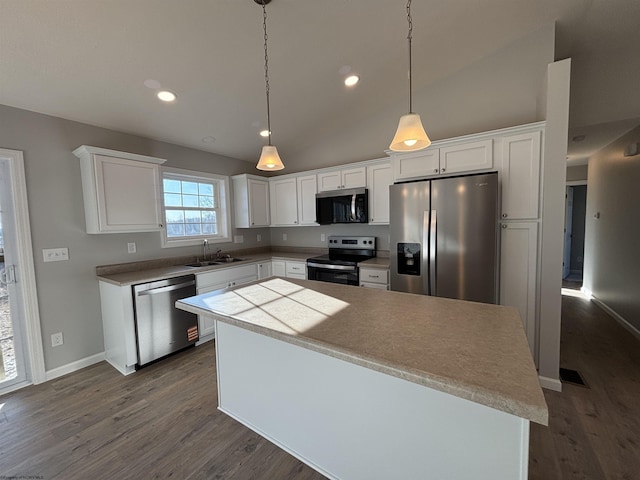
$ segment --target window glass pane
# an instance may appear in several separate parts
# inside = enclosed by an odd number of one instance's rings
[[[164,180],[163,178],[163,188],[164,192],[171,193],[181,193],[181,183],[179,180],[169,179],[165,178]]]
[[[184,223],[184,212],[181,210],[166,210],[166,220],[168,224],[171,223]]]
[[[180,223],[181,224],[167,224],[167,236],[169,237],[173,237],[184,236],[185,233],[184,228],[184,224]]]
[[[216,212],[214,211],[203,211],[202,214],[202,222],[205,223],[217,223],[217,219]]]
[[[198,222],[197,224],[186,224],[185,226],[186,230],[186,235],[190,236],[197,235],[202,235],[201,226]]]
[[[202,195],[209,196],[213,196],[213,186],[214,185],[210,184],[199,183],[199,194]]]
[[[180,194],[170,193],[166,193],[165,192],[164,197],[165,206],[171,207],[172,206],[182,206],[181,200],[182,196]]]
[[[186,194],[192,194],[197,195],[198,193],[198,183],[194,182],[183,181],[182,184],[182,192]]]
[[[212,208],[214,207],[214,203],[213,198],[212,196],[200,196],[199,199],[199,206],[202,208]]]
[[[192,223],[197,223],[197,224],[201,223],[201,213],[198,211],[185,211],[185,223],[191,224]]]
[[[188,207],[198,207],[198,196],[196,195],[182,195],[183,206]]]
[[[204,223],[203,222],[202,227],[203,234],[213,235],[217,235],[218,234],[217,225],[215,224]]]

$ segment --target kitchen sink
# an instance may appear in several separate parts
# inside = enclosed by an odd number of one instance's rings
[[[225,257],[226,258],[221,258],[217,260],[205,261],[191,263],[184,266],[191,267],[203,267],[208,266],[221,265],[229,263],[237,262],[246,260],[245,258]]]

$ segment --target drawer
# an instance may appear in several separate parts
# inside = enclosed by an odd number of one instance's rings
[[[300,275],[304,278],[306,278],[306,263],[302,262],[294,262],[286,261],[286,276],[294,278],[301,278]]]
[[[257,276],[257,265],[255,264],[241,266],[211,271],[199,274],[196,275],[196,283],[198,289],[227,282],[232,282],[241,278],[253,276]]]
[[[380,269],[370,269],[360,268],[359,278],[360,282],[369,283],[375,283],[387,285],[388,281],[388,270]]]
[[[386,290],[388,289],[386,284],[372,283],[364,282],[360,282],[360,287],[377,289]]]

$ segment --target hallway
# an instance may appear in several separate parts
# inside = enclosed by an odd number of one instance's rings
[[[560,479],[586,479],[590,480],[637,479],[640,468],[640,346],[638,339],[592,302],[585,299],[578,290],[563,290],[560,367],[579,371],[587,387],[563,383],[563,393],[544,390],[550,413],[549,428],[532,423],[531,431],[529,479],[533,480]]]

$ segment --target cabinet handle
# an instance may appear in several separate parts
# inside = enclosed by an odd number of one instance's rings
[[[507,229],[508,227],[508,225],[503,223],[502,226],[503,229]]]
[[[441,171],[443,173],[447,170],[444,168],[442,168]]]
[[[294,220],[293,223],[296,224],[298,223],[297,220]]]
[[[508,216],[508,214],[507,213],[503,213],[502,216],[502,218],[507,218]]]
[[[159,227],[162,228],[163,228],[163,224],[159,224]]]
[[[434,173],[438,173],[439,171],[439,170],[437,167],[435,170],[434,168]]]

